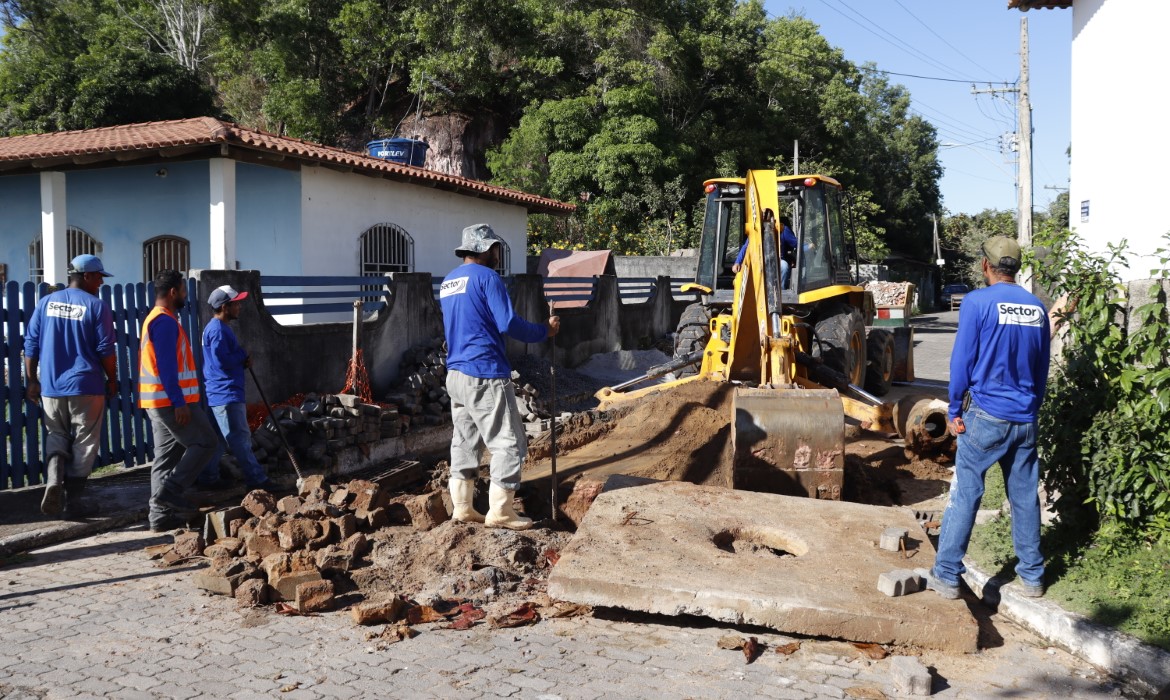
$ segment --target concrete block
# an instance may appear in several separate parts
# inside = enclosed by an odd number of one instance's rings
[[[882,550],[896,552],[900,551],[904,539],[908,534],[908,530],[904,528],[890,527],[884,530],[881,535],[879,546]]]
[[[321,580],[320,574],[315,571],[301,571],[280,574],[270,577],[268,583],[271,590],[275,592],[279,600],[296,601],[298,587],[303,584]]]
[[[180,559],[186,559],[201,556],[205,548],[205,543],[201,533],[190,531],[178,534],[174,538],[173,550]]]
[[[278,511],[287,515],[295,514],[303,502],[299,497],[290,495],[280,499],[276,505]]]
[[[238,576],[229,576],[211,571],[201,571],[196,573],[193,579],[196,586],[202,589],[219,595],[230,596],[234,595],[237,585],[242,580]]]
[[[449,516],[443,502],[441,493],[436,491],[419,496],[408,498],[404,504],[410,516],[411,523],[416,530],[424,531],[432,529],[448,520]]]
[[[932,680],[929,670],[918,658],[909,656],[893,656],[890,661],[891,680],[896,690],[901,694],[916,696],[929,696],[931,692]]]
[[[286,522],[279,527],[277,534],[279,547],[286,551],[303,550],[309,542],[321,534],[319,525],[314,520],[298,519]]]
[[[917,592],[923,589],[925,585],[925,579],[912,570],[898,569],[883,573],[878,577],[877,588],[884,594],[891,597],[906,595]]]
[[[265,582],[261,579],[248,579],[240,583],[236,589],[234,595],[238,605],[241,607],[257,607],[268,603],[268,595]]]
[[[247,493],[241,503],[241,506],[254,516],[258,517],[262,517],[276,510],[276,502],[274,497],[269,492],[259,489]]]

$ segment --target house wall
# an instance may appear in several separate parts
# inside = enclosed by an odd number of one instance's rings
[[[1170,25],[1170,4],[1164,0],[1078,0],[1073,6],[1071,113],[1070,225],[1093,250],[1106,251],[1107,244],[1129,239],[1130,269],[1121,273],[1126,281],[1145,277],[1159,262],[1149,254],[1163,244],[1162,236],[1170,231],[1170,210],[1160,204],[1165,198],[1165,165],[1170,159],[1170,140],[1159,126],[1164,96],[1151,82],[1170,61],[1170,46],[1165,39],[1165,28]],[[1081,207],[1088,202],[1088,220],[1082,218]]]
[[[29,280],[29,263],[28,246],[40,230],[40,194],[39,175],[0,176],[0,263],[7,264],[7,279],[24,282]]]
[[[336,171],[319,167],[306,166],[301,169],[302,275],[355,275],[359,273],[358,242],[360,234],[377,223],[393,223],[405,229],[414,240],[415,272],[428,272],[440,279],[461,262],[452,252],[460,244],[462,228],[485,221],[508,243],[511,253],[511,271],[524,273],[527,214],[525,208],[414,185]]]
[[[208,235],[210,222],[208,203],[210,189],[207,161],[169,163],[164,166],[151,165],[72,171],[66,173],[67,219],[69,225],[81,228],[103,244],[103,265],[117,277],[110,281],[119,283],[144,281],[142,243],[158,235],[175,235],[190,240],[190,268],[206,268],[210,262]],[[167,175],[161,178],[157,173],[164,167]]]
[[[269,275],[302,275],[301,176],[300,171],[275,168],[245,163],[236,163],[236,248],[240,269],[258,269]]]

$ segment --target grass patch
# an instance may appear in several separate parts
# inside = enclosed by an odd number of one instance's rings
[[[1116,628],[1151,644],[1170,650],[1170,541],[1142,541],[1129,532],[1107,524],[1089,537],[1073,532],[1072,527],[1057,524],[1042,530],[1042,550],[1046,556],[1048,589],[1046,596],[1064,607],[1099,623]],[[1013,577],[1016,560],[1011,539],[1010,517],[1005,516],[975,528],[968,553],[981,567],[1002,578]]]

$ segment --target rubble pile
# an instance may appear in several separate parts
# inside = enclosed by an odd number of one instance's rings
[[[909,302],[914,284],[906,282],[886,282],[874,280],[866,283],[865,289],[872,293],[876,306],[904,306]]]
[[[277,430],[277,421],[290,447],[296,452],[300,466],[314,470],[325,470],[333,466],[337,453],[346,448],[398,436],[412,425],[412,415],[400,413],[398,408],[362,403],[359,398],[351,394],[306,394],[300,405],[274,407],[272,412],[252,434],[252,448],[258,461],[290,471],[292,467]]]
[[[353,589],[349,573],[369,563],[372,534],[392,524],[410,525],[417,530],[429,530],[449,519],[441,493],[432,491],[419,495],[393,495],[376,482],[356,479],[340,486],[328,486],[321,475],[306,477],[297,494],[278,499],[266,490],[254,490],[245,496],[240,506],[210,513],[204,533],[189,532],[178,535],[170,551],[159,553],[168,564],[202,554],[210,566],[196,574],[195,585],[211,592],[236,598],[241,605],[252,606],[284,600],[303,613],[331,609],[338,588]]]
[[[440,337],[427,344],[417,346],[407,351],[400,361],[398,374],[400,381],[395,390],[385,397],[386,403],[393,404],[404,419],[403,424],[404,428],[439,425],[450,422],[450,400],[445,387],[447,351],[445,341]]]

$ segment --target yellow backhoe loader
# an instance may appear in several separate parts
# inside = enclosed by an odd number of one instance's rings
[[[596,395],[604,407],[693,381],[734,382],[732,428],[733,456],[732,477],[735,488],[840,500],[844,477],[844,415],[852,416],[866,429],[902,435],[909,450],[926,453],[947,443],[944,403],[918,396],[890,405],[877,397],[888,392],[894,361],[893,334],[881,328],[866,333],[866,322],[874,316],[872,296],[856,283],[857,268],[847,218],[846,196],[838,181],[823,175],[778,176],[772,170],[752,170],[744,178],[710,180],[705,183],[708,199],[695,282],[682,287],[699,291],[702,300],[685,310],[676,335],[675,360],[620,385],[603,389]],[[794,250],[785,250],[780,237],[782,217],[792,221],[797,243]],[[673,380],[637,390],[635,384],[672,374]],[[741,269],[734,273],[733,263],[745,239],[746,247]],[[782,259],[790,266],[789,287],[782,287]]]

